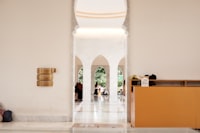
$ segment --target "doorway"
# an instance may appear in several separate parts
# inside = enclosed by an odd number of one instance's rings
[[[82,8],[82,6],[80,6],[81,0],[76,1],[75,13],[76,19],[79,26],[75,29],[73,36],[74,40],[74,48],[73,52],[74,60],[74,83],[79,82],[78,78],[78,69],[82,68],[82,74],[83,94],[83,101],[77,103],[74,99],[73,122],[76,123],[80,122],[83,123],[92,123],[105,122],[116,123],[114,122],[122,123],[127,122],[127,111],[127,107],[126,100],[127,102],[126,87],[124,84],[126,80],[126,62],[127,54],[126,50],[127,46],[127,31],[123,28],[123,23],[125,19],[126,13],[126,8],[123,7],[119,12],[111,12],[107,10],[103,10],[95,11],[88,9],[91,11],[85,11],[86,8]],[[108,94],[109,100],[104,100],[100,102],[99,100],[94,101],[94,92],[96,82],[102,87],[107,90]],[[104,78],[99,81],[95,78],[95,74],[97,69],[103,71]],[[124,3],[120,6],[126,5],[126,0],[118,0]],[[121,96],[123,100],[119,99],[119,95]],[[99,0],[101,3],[106,1]],[[112,22],[116,22],[114,26]],[[116,3],[116,0],[112,2]]]

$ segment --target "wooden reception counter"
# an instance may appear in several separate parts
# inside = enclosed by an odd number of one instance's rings
[[[200,129],[200,87],[174,86],[152,86],[150,87],[132,86],[131,97],[131,125],[134,127],[185,127],[196,128]]]

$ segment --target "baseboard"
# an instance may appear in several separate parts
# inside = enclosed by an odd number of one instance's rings
[[[13,116],[13,121],[20,122],[71,122],[72,120],[72,118],[67,116],[61,116],[57,115],[59,116],[47,115],[17,115]]]

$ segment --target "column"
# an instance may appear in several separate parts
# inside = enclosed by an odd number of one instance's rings
[[[83,102],[90,102],[91,100],[91,66],[86,63],[86,64],[83,65]]]
[[[94,81],[96,69],[98,66],[94,65],[92,66],[91,75],[91,94],[95,93],[94,92],[95,86],[95,82]]]
[[[104,66],[106,73],[106,88],[109,92],[110,91],[110,87],[109,89],[110,85],[110,77],[109,66],[107,65],[105,66]]]
[[[118,65],[114,65],[110,66],[110,102],[117,102],[117,94],[118,82],[118,78],[117,74],[118,70]]]

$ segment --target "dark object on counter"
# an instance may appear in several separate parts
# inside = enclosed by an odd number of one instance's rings
[[[149,76],[149,80],[156,80],[157,78],[158,77],[154,74],[153,74]],[[149,81],[149,86],[153,86],[157,84],[153,81]]]

